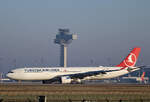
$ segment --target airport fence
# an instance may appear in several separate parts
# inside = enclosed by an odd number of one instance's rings
[[[70,99],[66,100],[50,100],[40,101],[37,99],[31,99],[33,100],[27,99],[23,99],[25,100],[19,99],[0,99],[0,102],[150,102],[150,99],[114,99],[116,100],[112,99],[108,99],[96,100],[88,100],[84,99],[80,100],[74,100]]]

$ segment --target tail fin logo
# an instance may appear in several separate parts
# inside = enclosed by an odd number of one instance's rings
[[[118,65],[116,66],[119,67],[131,67],[135,66],[137,60],[141,49],[140,47],[135,47],[137,48],[134,48],[126,58]]]
[[[129,67],[131,67],[135,65],[136,61],[136,55],[134,53],[130,53],[126,59],[124,60],[124,64]]]
[[[128,62],[133,63],[132,56],[134,55],[131,54],[128,58]]]

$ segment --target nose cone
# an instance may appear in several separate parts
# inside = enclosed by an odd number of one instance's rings
[[[12,78],[13,74],[12,76],[12,73],[9,73],[5,75],[9,78]]]

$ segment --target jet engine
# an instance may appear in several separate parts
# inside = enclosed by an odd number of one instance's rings
[[[72,79],[68,76],[62,76],[61,79],[61,83],[66,84],[71,83]]]
[[[69,83],[73,84],[77,84],[81,83],[81,80],[79,79],[73,79],[69,76],[60,76],[62,77],[58,77],[48,80],[43,80],[43,82],[42,80],[43,84],[50,84],[54,83],[59,84],[71,84]]]

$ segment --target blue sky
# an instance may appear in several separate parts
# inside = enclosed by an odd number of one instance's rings
[[[90,66],[107,65],[111,64],[113,65],[117,64],[128,54],[130,49],[136,46],[140,46],[142,49],[139,64],[144,64],[148,65],[150,56],[149,52],[150,50],[149,46],[150,42],[150,14],[149,12],[150,8],[149,3],[150,5],[150,0],[1,0],[0,3],[0,67],[0,71],[8,71],[14,67],[15,58],[17,62],[17,67],[34,66],[58,66],[59,62],[59,46],[54,44],[53,41],[54,40],[59,28],[70,28],[71,33],[75,33],[78,35],[78,39],[73,41],[68,48],[68,66]],[[43,64],[40,63],[41,59],[45,59],[44,60]],[[91,60],[95,61],[91,64]]]

